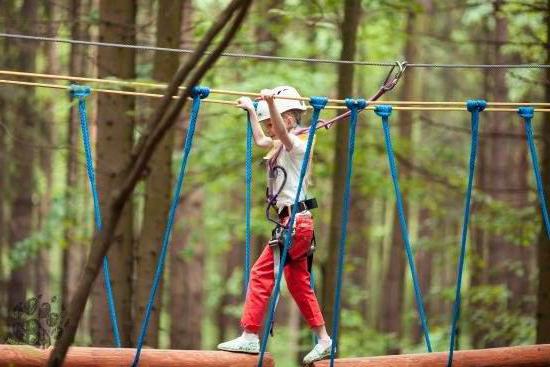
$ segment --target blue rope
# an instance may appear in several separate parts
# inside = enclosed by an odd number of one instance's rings
[[[425,342],[428,352],[432,352],[432,348],[429,334],[429,330],[426,317],[423,298],[414,261],[414,256],[411,248],[403,203],[402,194],[400,188],[398,177],[398,171],[395,160],[391,139],[389,123],[389,117],[392,111],[392,107],[388,105],[380,105],[375,107],[375,113],[382,118],[386,150],[387,154],[390,171],[393,183],[399,220],[403,242],[410,270],[413,283],[416,305],[421,322],[421,326],[423,330]]]
[[[136,354],[132,366],[137,367],[139,363],[140,355],[147,329],[156,294],[163,272],[169,243],[181,191],[183,185],[188,158],[191,150],[195,129],[197,119],[201,103],[201,99],[206,98],[209,94],[210,90],[205,87],[194,86],[191,92],[193,100],[188,129],[185,140],[182,159],[176,185],[175,186],[167,224],[164,232],[162,246],[155,273],[145,313],[137,343],[136,350]]]
[[[359,111],[364,109],[368,103],[363,99],[354,100],[347,97],[345,103],[351,114],[350,116],[348,144],[347,165],[347,171],[345,185],[345,189],[343,197],[343,205],[341,215],[341,227],[339,245],[339,251],[337,269],[337,281],[335,290],[333,311],[332,328],[332,341],[330,359],[330,366],[333,367],[338,341],[339,330],[340,312],[341,292],[345,254],[345,248],[347,233],[347,225],[349,217],[349,210],[352,172],[353,164],[353,157],[355,146],[355,135],[358,116]]]
[[[453,316],[450,337],[450,341],[448,361],[448,367],[452,366],[457,324],[460,316],[461,294],[461,289],[462,279],[466,249],[467,233],[470,214],[470,206],[474,175],[477,150],[479,119],[479,113],[486,108],[486,101],[482,100],[468,100],[466,104],[468,110],[471,114],[471,145],[469,165],[469,174],[466,193],[463,224],[461,238],[461,245],[458,265],[456,290],[455,297],[455,301],[453,307]]]
[[[518,113],[524,120],[526,136],[529,147],[535,178],[537,186],[538,196],[542,213],[547,235],[550,239],[550,222],[548,214],[544,191],[543,184],[539,168],[539,165],[536,148],[533,136],[532,124],[531,122],[534,115],[534,107],[518,107]]]
[[[87,86],[81,86],[73,83],[70,87],[70,92],[71,98],[78,98],[78,102],[82,139],[85,152],[87,172],[93,199],[95,223],[97,231],[102,231],[102,219],[98,193],[96,185],[95,173],[94,169],[88,129],[88,125],[86,99],[91,93],[91,88]],[[103,264],[104,284],[108,306],[111,326],[116,347],[121,347],[121,343],[116,312],[115,302],[111,285],[110,273],[108,257],[106,255],[103,259]]]
[[[310,98],[310,103],[314,109],[312,114],[305,153],[304,154],[299,180],[293,207],[284,238],[285,239],[283,251],[280,264],[285,264],[288,251],[292,243],[292,237],[290,233],[292,230],[297,209],[304,178],[306,174],[310,155],[317,124],[321,110],[325,107],[328,101],[326,97],[320,97],[314,96]],[[278,274],[272,294],[268,317],[265,323],[258,364],[258,367],[263,367],[263,360],[269,336],[269,325],[271,325],[273,318],[277,299],[279,295],[281,278],[283,273],[282,268]]]
[[[250,273],[251,251],[251,197],[252,171],[253,149],[252,144],[253,134],[251,122],[249,113],[247,116],[246,144],[245,163],[245,223],[246,228],[245,233],[245,257],[244,264],[243,287],[243,294],[246,294],[248,287]],[[258,102],[254,100],[254,108],[256,108]]]

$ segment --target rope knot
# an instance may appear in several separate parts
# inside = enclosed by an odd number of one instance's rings
[[[191,91],[191,95],[193,98],[198,97],[201,99],[207,98],[210,93],[210,89],[208,87],[198,86],[194,86]]]
[[[377,115],[381,117],[388,117],[391,115],[392,111],[392,107],[389,105],[379,105],[375,107],[375,110],[374,110]]]
[[[327,97],[316,96],[312,96],[310,99],[310,105],[315,109],[323,109],[327,105],[328,101]]]
[[[519,107],[518,109],[518,113],[522,118],[527,119],[532,119],[534,115],[534,108],[529,106],[525,106],[523,107]]]
[[[470,112],[474,112],[475,111],[479,112],[483,111],[486,107],[488,103],[484,100],[478,99],[476,100],[468,100],[466,103],[467,110]]]
[[[362,110],[366,108],[367,104],[366,100],[362,99],[356,99],[346,98],[345,101],[345,103],[348,109],[352,110],[353,109],[358,110]]]
[[[88,97],[91,93],[91,88],[88,86],[75,84],[71,84],[70,87],[70,94],[72,98],[83,98]]]

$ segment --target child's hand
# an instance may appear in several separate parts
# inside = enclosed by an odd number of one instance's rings
[[[239,107],[249,112],[253,112],[254,110],[254,108],[252,100],[248,97],[240,97],[237,101],[237,107]]]
[[[261,97],[261,98],[267,102],[268,103],[273,103],[274,99],[274,94],[272,90],[270,89],[264,89],[260,91]]]

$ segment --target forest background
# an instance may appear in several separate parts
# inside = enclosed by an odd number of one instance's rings
[[[91,245],[94,229],[93,208],[80,136],[76,104],[63,91],[0,85],[0,338],[10,339],[10,314],[33,298],[58,313],[68,305]],[[247,18],[228,49],[265,55],[351,60],[491,64],[550,63],[550,1],[345,0],[339,1],[266,0],[254,2]],[[203,104],[172,240],[166,270],[145,343],[152,348],[213,349],[219,341],[238,335],[243,296],[243,263],[245,247],[244,193],[246,114],[235,107]],[[481,117],[478,164],[476,173],[458,345],[462,349],[550,342],[550,241],[545,237],[522,125],[517,114],[483,112]],[[424,351],[403,247],[379,118],[368,110],[359,116],[341,313],[340,356],[353,356]],[[468,112],[394,111],[391,124],[413,247],[435,350],[447,350],[465,192],[470,133]],[[1,0],[0,28],[7,32],[176,48],[194,48],[227,2],[215,0],[195,1]],[[135,345],[157,260],[188,121],[188,110],[159,146],[130,202],[125,207],[109,257],[123,346]],[[0,38],[1,69],[130,80],[168,82],[187,55],[167,52],[109,48]],[[370,97],[378,88],[389,68],[222,57],[200,82],[207,87],[250,92],[281,85],[294,85],[303,96]],[[550,101],[550,69],[481,69],[409,68],[396,88],[384,99],[458,101],[479,97],[492,101]],[[319,133],[314,156],[314,183],[310,190],[321,206],[315,210],[317,247],[314,270],[317,290],[326,319],[331,321],[345,166],[345,156],[347,123]],[[88,105],[100,199],[108,196],[120,182],[120,171],[156,105],[151,98],[91,94]],[[277,312],[275,335],[269,346],[280,366],[295,365],[311,346],[311,335],[285,289]],[[113,342],[101,276],[97,280],[76,337],[76,345],[112,346]],[[264,218],[265,174],[259,149],[254,150],[252,237],[254,261],[270,234],[271,226]],[[550,114],[537,113],[534,120],[546,191],[550,193]],[[323,111],[323,118],[335,116],[333,111]]]

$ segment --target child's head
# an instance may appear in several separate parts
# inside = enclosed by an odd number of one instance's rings
[[[279,112],[288,131],[300,124],[302,115],[306,109],[306,107],[303,101],[297,100],[275,98],[275,104]],[[264,123],[268,134],[273,137],[274,135],[269,109],[265,101],[260,101],[257,107],[258,120]],[[300,97],[299,93],[293,87],[285,86],[281,86],[273,89],[274,96]]]

